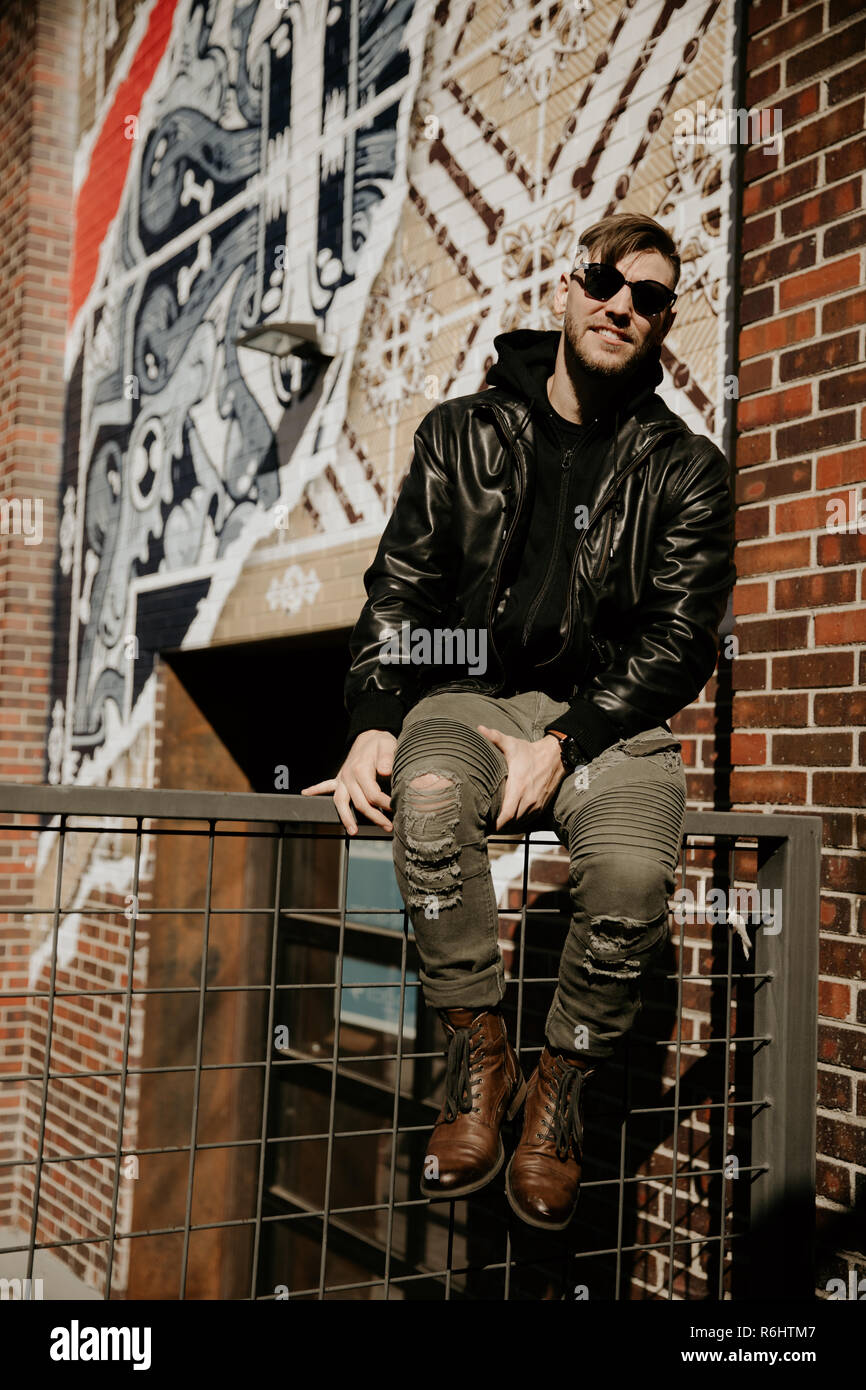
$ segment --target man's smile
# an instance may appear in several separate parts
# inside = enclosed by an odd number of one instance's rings
[[[611,328],[607,325],[593,326],[590,330],[596,333],[605,341],[615,343],[629,342],[631,341],[628,335],[617,330]]]

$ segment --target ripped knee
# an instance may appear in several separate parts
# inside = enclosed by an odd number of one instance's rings
[[[666,942],[669,931],[667,912],[651,921],[609,915],[590,917],[583,934],[583,967],[587,975],[623,982],[637,981]]]
[[[423,907],[427,916],[437,918],[440,910],[462,904],[462,888],[459,863],[460,849],[455,833],[461,812],[462,798],[461,784],[452,773],[432,770],[412,778],[405,786],[399,801],[400,838],[405,859],[405,873],[409,888],[407,906]]]

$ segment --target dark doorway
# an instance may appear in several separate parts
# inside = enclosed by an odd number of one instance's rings
[[[163,653],[163,657],[250,783],[250,790],[258,792],[286,791],[299,795],[301,788],[333,776],[339,765],[349,721],[343,703],[343,684],[350,662],[348,644],[351,628],[318,633],[196,650]]]

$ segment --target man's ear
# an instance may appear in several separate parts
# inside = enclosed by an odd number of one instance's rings
[[[553,304],[553,311],[556,316],[564,315],[567,296],[569,291],[571,282],[569,274],[562,271],[559,282],[554,293]]]

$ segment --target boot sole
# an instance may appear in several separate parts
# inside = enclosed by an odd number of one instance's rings
[[[495,1166],[483,1177],[471,1183],[446,1191],[428,1188],[422,1178],[419,1184],[422,1195],[430,1200],[450,1201],[469,1195],[482,1189],[490,1183],[502,1169],[505,1155],[502,1141],[500,1136],[498,1154]],[[525,1079],[521,1076],[521,1084],[516,1095],[506,1112],[503,1122],[512,1120],[524,1102],[527,1086]]]
[[[512,1158],[506,1171],[505,1188],[507,1199],[512,1209],[522,1222],[535,1228],[550,1231],[561,1231],[567,1229],[572,1222],[576,1213],[579,1200],[580,1193],[568,1218],[563,1222],[554,1223],[530,1216],[519,1206],[511,1189],[511,1172]]]

